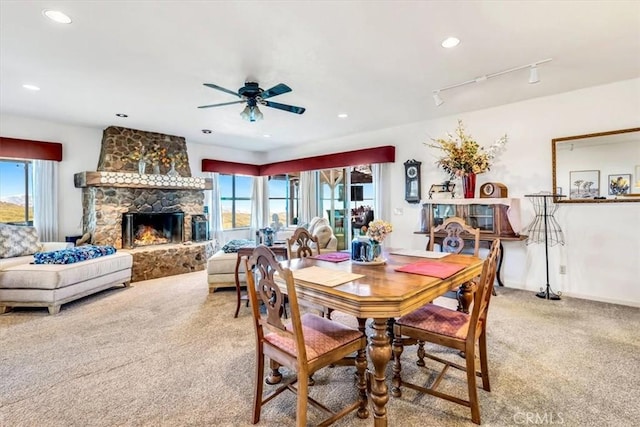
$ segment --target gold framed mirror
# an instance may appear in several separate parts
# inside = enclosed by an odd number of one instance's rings
[[[640,127],[605,132],[573,136],[552,139],[552,187],[554,192],[566,196],[555,198],[558,203],[603,203],[640,202]]]

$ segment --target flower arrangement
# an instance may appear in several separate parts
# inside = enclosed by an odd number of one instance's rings
[[[486,149],[482,147],[473,139],[471,135],[466,134],[462,121],[458,119],[458,126],[454,135],[447,133],[447,138],[432,139],[433,143],[425,143],[428,147],[437,148],[446,154],[435,163],[444,169],[452,178],[465,176],[471,173],[478,174],[490,170],[490,161],[495,158],[499,151],[503,148],[507,141],[507,134],[502,136]]]
[[[387,235],[393,231],[393,228],[391,224],[385,221],[381,220],[375,220],[370,222],[368,226],[362,226],[364,232],[365,230],[366,235],[369,239],[379,243],[383,242]]]

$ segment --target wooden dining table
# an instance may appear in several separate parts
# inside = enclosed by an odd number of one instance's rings
[[[431,261],[465,265],[462,270],[445,279],[423,275],[394,271],[399,267],[425,260],[425,258],[390,254],[391,251],[383,251],[383,257],[387,259],[383,265],[360,265],[349,260],[337,263],[310,258],[296,259],[282,261],[281,265],[294,271],[313,266],[363,275],[363,277],[335,286],[330,286],[296,279],[297,297],[315,304],[355,316],[364,330],[365,319],[372,319],[371,332],[368,338],[368,355],[373,367],[369,372],[371,384],[371,392],[370,396],[374,418],[374,426],[378,427],[387,426],[387,411],[386,406],[389,396],[385,375],[386,366],[392,355],[390,337],[387,331],[388,319],[403,316],[481,274],[483,260],[470,255],[451,255]]]

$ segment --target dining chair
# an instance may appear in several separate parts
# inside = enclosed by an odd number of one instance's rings
[[[445,232],[447,236],[444,236],[440,245],[440,251],[445,252],[459,254],[466,250],[465,244],[470,238],[474,240],[473,255],[478,257],[480,250],[480,229],[467,225],[463,218],[453,216],[445,219],[444,223],[436,227],[431,227],[428,246],[428,250],[433,251],[435,246],[435,233],[441,232]],[[462,310],[462,307],[470,307],[472,294],[471,289],[472,283],[466,283],[461,285],[455,294],[458,301],[458,310]],[[453,297],[453,291],[450,297]]]
[[[471,314],[466,313],[433,304],[427,304],[396,320],[394,326],[393,355],[394,363],[391,395],[398,397],[402,396],[401,385],[415,390],[454,402],[470,408],[472,421],[480,425],[480,415],[476,383],[476,376],[481,376],[483,389],[490,392],[487,356],[486,337],[487,314],[493,287],[499,249],[499,238],[492,243],[489,255],[485,260],[480,278],[474,293],[474,299]],[[406,338],[423,342],[428,342],[458,350],[464,353],[465,367],[423,351],[418,353],[418,366],[425,366],[424,357],[443,363],[444,367],[429,387],[410,383],[401,378],[401,356]],[[436,390],[449,366],[466,372],[468,391],[468,400]],[[480,370],[476,372],[476,342],[479,348]]]
[[[440,232],[445,232],[446,234],[441,243],[441,252],[445,252],[459,254],[465,249],[465,242],[464,235],[468,233],[474,240],[474,250],[473,254],[477,257],[479,253],[480,243],[480,229],[472,227],[466,224],[463,218],[453,216],[445,219],[444,223],[435,227],[431,227],[428,250],[433,251],[435,243],[435,233]],[[467,235],[467,240],[470,238]]]
[[[332,414],[318,425],[324,426],[329,425],[356,409],[358,418],[365,418],[369,416],[365,374],[367,364],[366,355],[367,339],[361,331],[321,317],[312,313],[301,314],[292,273],[290,269],[281,267],[274,254],[266,246],[258,246],[253,252],[251,258],[245,260],[248,272],[254,266],[254,274],[247,274],[249,296],[253,316],[256,340],[256,367],[254,389],[253,424],[259,423],[262,406],[285,390],[290,390],[297,394],[296,427],[306,426],[308,403]],[[318,370],[340,361],[352,353],[356,353],[357,399],[335,413],[318,401],[308,396],[308,377]],[[274,390],[263,397],[263,384],[265,357],[269,358],[272,363],[287,367],[296,373],[294,377],[281,384]],[[285,323],[282,318],[285,295],[276,281],[285,281],[290,310],[290,320]],[[261,312],[259,304],[263,304],[266,309]],[[300,377],[305,381],[297,381]]]
[[[309,256],[319,255],[320,251],[317,237],[312,235],[308,230],[302,227],[298,227],[293,234],[287,241],[289,259],[302,258]]]

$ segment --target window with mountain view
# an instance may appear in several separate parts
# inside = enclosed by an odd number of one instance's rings
[[[239,175],[219,174],[219,182],[222,216],[223,226],[223,230],[228,230],[238,228],[250,228],[251,208],[252,177]]]
[[[4,160],[0,159],[0,223],[7,223],[21,225],[33,225],[33,205],[32,166],[31,161],[17,160]]]

